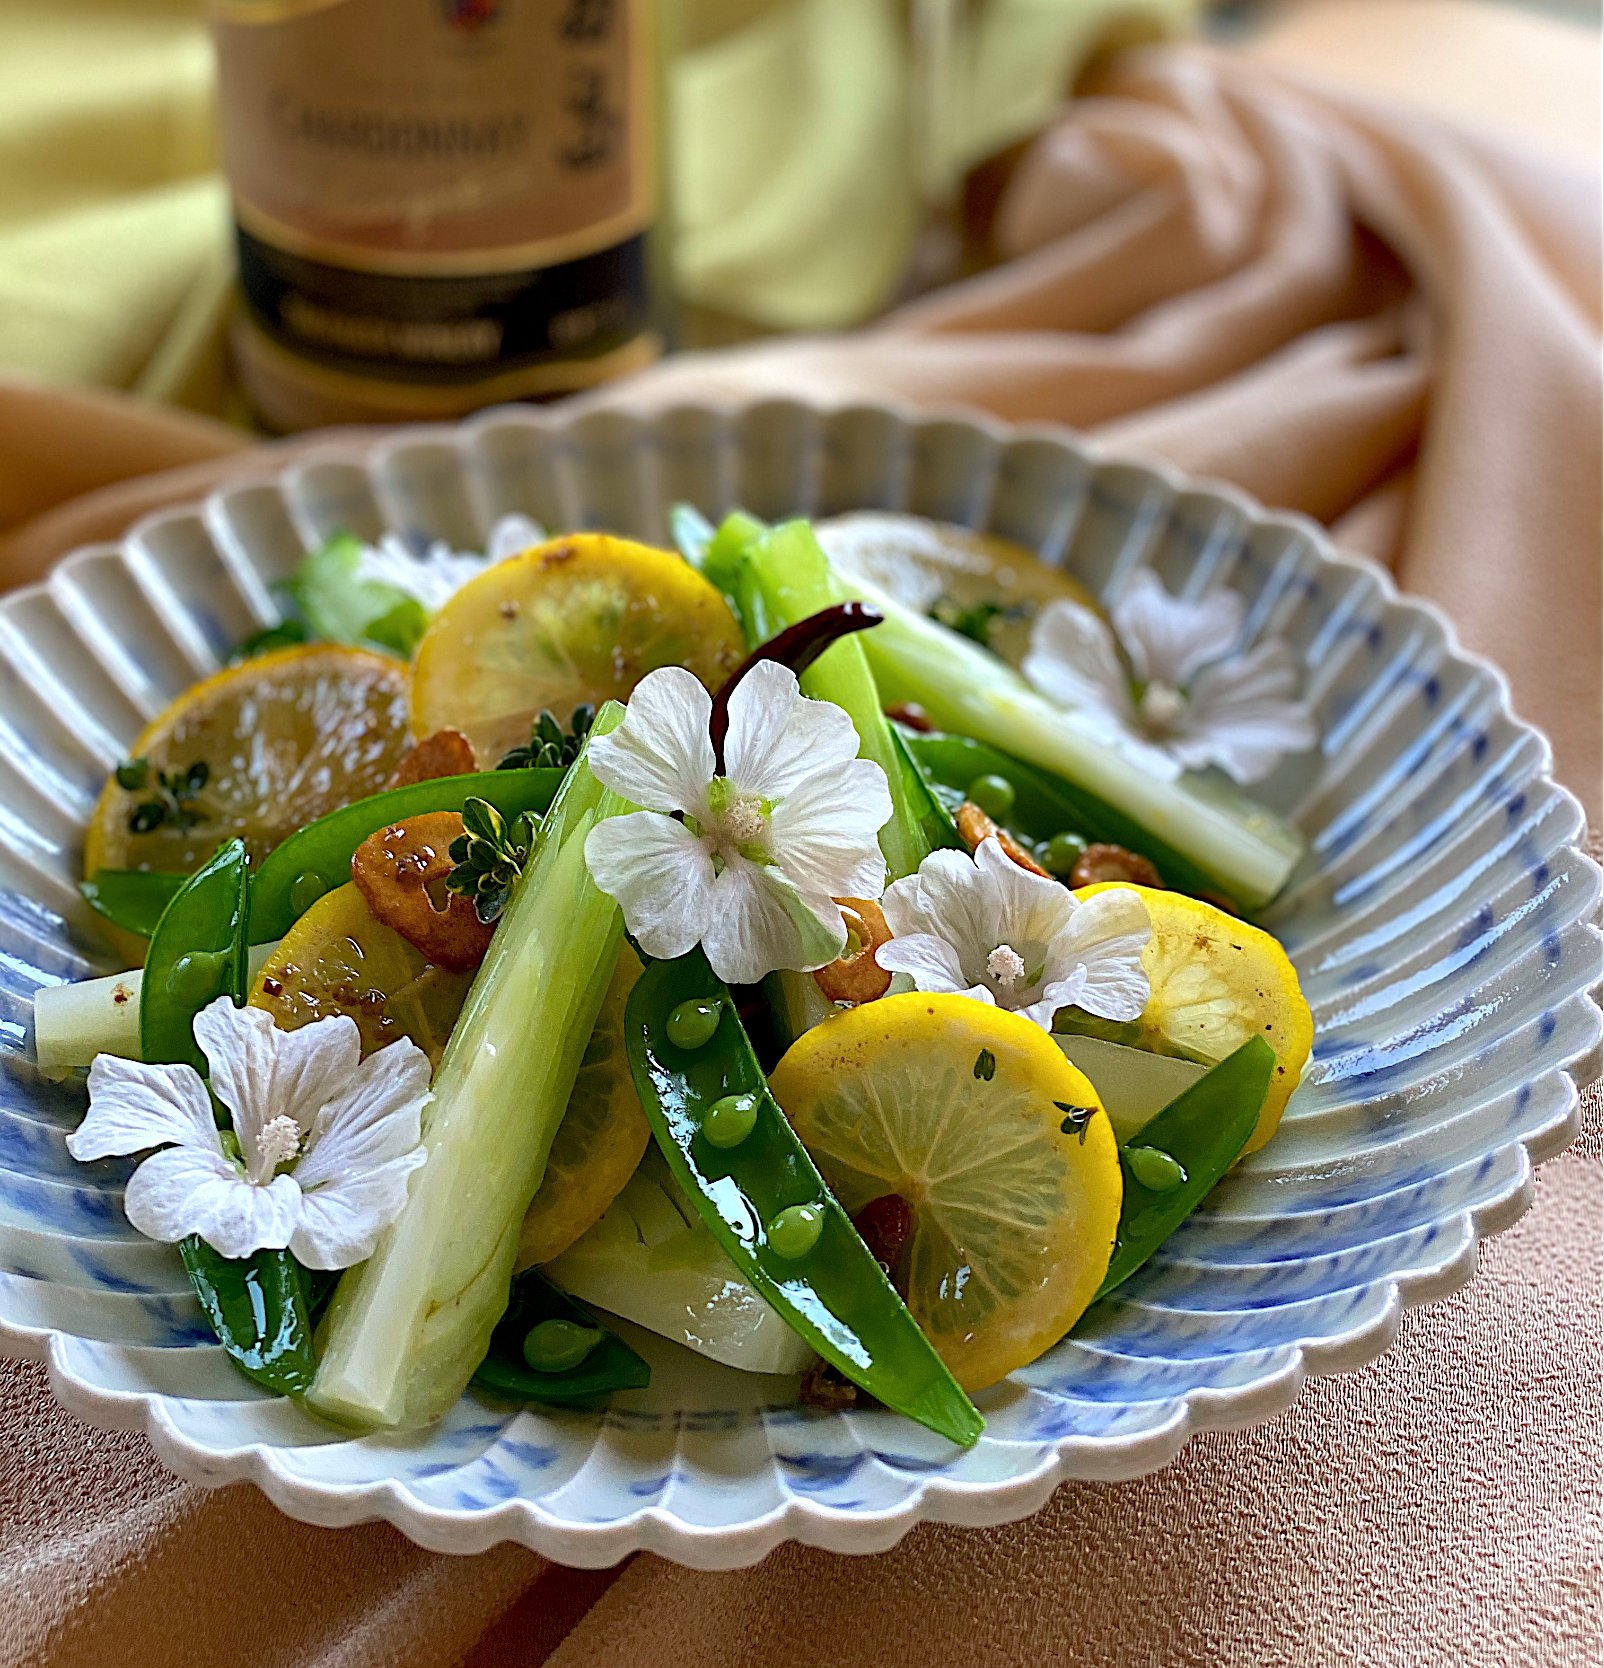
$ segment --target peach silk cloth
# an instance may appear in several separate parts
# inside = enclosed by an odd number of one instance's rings
[[[461,1561],[417,1550],[385,1524],[332,1532],[291,1523],[246,1485],[211,1493],[168,1477],[141,1436],[91,1431],[53,1406],[37,1365],[5,1364],[0,1503],[0,1655],[4,1661],[162,1668],[229,1663],[358,1668],[394,1663],[901,1668],[902,1664],[1596,1663],[1599,1655],[1599,1100],[1585,1096],[1583,1142],[1539,1173],[1532,1212],[1484,1249],[1474,1285],[1403,1319],[1394,1349],[1364,1372],[1310,1383],[1286,1413],[1250,1431],[1198,1436],[1167,1471],[1130,1484],[1066,1484],[1034,1520],[980,1532],[924,1525],[890,1553],[856,1560],[788,1545],[750,1571],[698,1575],[643,1554],[613,1573],[567,1573],[514,1546]],[[678,360],[607,397],[642,408],[685,396],[894,397],[1088,429],[1108,448],[1163,458],[1313,514],[1450,612],[1464,642],[1507,670],[1518,710],[1554,738],[1560,776],[1598,817],[1600,672],[1599,222],[1597,184],[1437,122],[1194,49],[1120,59],[1097,97],[1075,103],[1014,171],[996,222],[1004,265],[907,309],[870,334]],[[117,401],[13,386],[0,390],[0,513],[15,523],[68,494],[124,480],[15,530],[0,550],[0,574],[16,583],[75,543],[116,533],[138,514],[239,475],[273,470],[306,441],[239,451],[225,430]]]

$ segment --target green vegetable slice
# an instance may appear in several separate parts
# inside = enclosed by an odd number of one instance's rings
[[[863,649],[885,705],[915,701],[946,731],[975,737],[1073,783],[1097,805],[1116,810],[1128,824],[1187,856],[1189,866],[1208,875],[1208,888],[1226,892],[1252,907],[1265,903],[1280,890],[1305,847],[1299,831],[1226,781],[1188,773],[1170,780],[1139,767],[1084,720],[1043,697],[1002,660],[969,639],[904,606],[860,580],[849,583],[837,577],[838,599],[859,598],[881,610],[885,623],[863,639]]]
[[[626,1033],[636,1086],[660,1149],[679,1184],[738,1270],[796,1333],[861,1387],[889,1406],[957,1443],[970,1447],[985,1424],[925,1337],[822,1179],[773,1098],[730,996],[699,948],[676,960],[649,965],[631,993],[626,1013]],[[751,1094],[759,1103],[751,1134],[731,1148],[706,1140],[701,1125],[712,1107],[733,1094]],[[721,1018],[711,1037],[694,1048],[679,1048],[667,1039],[668,1018],[688,1000],[720,1004]],[[797,1206],[815,1206],[822,1219],[807,1218],[805,1234],[798,1228]],[[780,1222],[783,1253],[770,1231]]]
[[[128,932],[147,938],[153,933],[163,911],[189,876],[176,872],[100,868],[80,885],[80,891],[91,908]]]
[[[1004,777],[1013,787],[1015,796],[1006,820],[1007,827],[1035,842],[1049,841],[1060,832],[1075,831],[1091,840],[1117,844],[1150,859],[1168,887],[1191,893],[1224,892],[1245,905],[1257,900],[1198,865],[1189,857],[1114,806],[1085,789],[993,746],[961,735],[931,732],[905,734],[904,743],[934,784],[957,804],[976,780],[989,775]]]
[[[1098,1296],[1106,1295],[1139,1269],[1226,1173],[1253,1133],[1275,1064],[1275,1051],[1261,1038],[1253,1037],[1219,1062],[1148,1122],[1121,1149],[1124,1195],[1114,1251]],[[1153,1157],[1165,1154],[1182,1173],[1177,1182],[1172,1169]]]
[[[185,1062],[206,1076],[208,1065],[193,1037],[194,1016],[221,994],[232,997],[237,1007],[244,1003],[248,987],[247,925],[250,906],[248,862],[242,840],[227,841],[206,864],[186,879],[160,917],[152,935],[140,989],[140,1035],[142,1059],[149,1063]]]
[[[430,614],[414,596],[396,586],[359,575],[363,547],[360,540],[339,533],[299,564],[287,587],[294,604],[292,615],[313,639],[378,649],[409,659],[429,624]]]
[[[306,1272],[288,1251],[259,1251],[244,1259],[227,1259],[197,1236],[189,1236],[178,1246],[192,1285],[211,1326],[236,1366],[251,1380],[280,1395],[301,1396],[310,1388],[315,1370]]]
[[[537,1270],[530,1269],[515,1278],[508,1307],[492,1333],[489,1348],[474,1376],[474,1383],[504,1396],[557,1405],[585,1405],[616,1390],[646,1388],[652,1372],[644,1359],[613,1332],[604,1327],[586,1307],[557,1288]],[[599,1330],[603,1337],[578,1365],[560,1373],[532,1370],[524,1356],[524,1342],[532,1329],[552,1319]]]
[[[233,839],[182,884],[154,927],[141,986],[140,1015],[141,1056],[147,1063],[189,1063],[205,1076],[208,1063],[193,1039],[193,1020],[203,1007],[225,994],[242,1006],[248,982],[247,928],[251,882],[243,842]],[[307,1273],[287,1250],[261,1250],[244,1259],[227,1259],[196,1235],[180,1241],[180,1251],[200,1305],[230,1358],[251,1380],[281,1395],[301,1395],[312,1383],[313,1361]]]
[[[847,600],[808,522],[794,521],[769,529],[747,517],[732,516],[723,524],[708,550],[703,572],[729,596],[752,648],[804,619]],[[880,697],[861,639],[849,635],[832,644],[799,677],[803,694],[832,702],[846,710],[858,734],[860,756],[882,765],[893,800],[893,816],[878,837],[893,880],[914,873],[931,848],[920,818],[929,811],[924,794],[911,799],[892,725],[883,714]]]
[[[525,1211],[542,1181],[552,1137],[561,1121],[617,961],[623,928],[618,906],[591,882],[584,858],[584,840],[596,822],[635,808],[600,785],[581,754],[551,806],[436,1072],[423,1133],[428,1160],[412,1180],[408,1203],[365,1263],[343,1275],[324,1321],[323,1348],[309,1402],[331,1416],[367,1426],[421,1427],[450,1408],[481,1362],[506,1305]],[[606,735],[622,721],[624,708],[610,702],[598,716],[590,736]],[[518,772],[451,778],[478,791]]]

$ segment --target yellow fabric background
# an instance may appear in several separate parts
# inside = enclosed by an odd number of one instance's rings
[[[201,0],[0,0],[0,366],[55,382],[109,386],[240,422],[246,416],[228,381],[220,331],[231,273],[226,191],[215,171],[213,66]],[[918,222],[908,135],[909,61],[901,0],[671,0],[686,47],[674,64],[672,100],[680,281],[686,299],[775,328],[829,328],[858,321],[886,303],[898,284]],[[1157,36],[1190,15],[1196,0],[989,0],[955,7],[970,21],[943,166],[950,172],[1038,127],[1087,55],[1114,30]]]

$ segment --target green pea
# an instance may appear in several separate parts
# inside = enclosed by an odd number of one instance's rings
[[[770,1248],[779,1256],[787,1260],[796,1260],[808,1254],[818,1242],[824,1224],[825,1214],[822,1206],[815,1204],[799,1204],[783,1209],[767,1225],[767,1238]]]
[[[757,1094],[741,1093],[724,1096],[709,1107],[702,1121],[701,1133],[710,1144],[719,1149],[732,1149],[745,1141],[755,1126],[760,1103]]]
[[[972,781],[966,791],[966,797],[989,817],[999,822],[1005,819],[1014,806],[1016,795],[1014,785],[1006,777],[996,774],[985,774]]]
[[[1087,848],[1087,841],[1080,835],[1065,830],[1052,836],[1046,847],[1044,865],[1050,873],[1061,878],[1068,877]]]
[[[532,1328],[526,1336],[523,1345],[524,1359],[531,1369],[538,1372],[557,1373],[568,1371],[579,1366],[605,1337],[600,1329],[582,1326],[566,1319],[552,1318],[541,1322]]]
[[[1172,1155],[1157,1148],[1146,1146],[1127,1146],[1124,1150],[1125,1162],[1132,1176],[1145,1188],[1154,1193],[1166,1193],[1172,1191],[1187,1180],[1186,1171]]]
[[[167,993],[175,999],[186,1004],[203,1006],[218,991],[231,951],[190,951],[177,958],[168,973],[166,984]]]
[[[668,1040],[682,1050],[699,1050],[712,1039],[718,1028],[723,1004],[719,999],[692,998],[681,1002],[670,1011],[665,1028]]]
[[[297,876],[290,887],[289,900],[292,911],[298,916],[305,913],[330,890],[328,883],[318,871],[306,871]]]

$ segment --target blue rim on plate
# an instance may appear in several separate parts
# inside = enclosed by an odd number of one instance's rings
[[[1581,852],[1582,808],[1552,781],[1549,744],[1513,716],[1502,675],[1458,648],[1447,620],[1299,517],[1267,513],[1235,489],[1104,456],[1060,429],[1012,429],[984,418],[769,402],[729,412],[687,405],[650,417],[513,408],[312,462],[142,522],[120,543],[75,551],[42,583],[0,600],[0,1351],[45,1360],[59,1400],[92,1423],[143,1429],[175,1472],[210,1485],[250,1478],[291,1515],[325,1525],[385,1517],[425,1547],[469,1553],[510,1538],[569,1565],[604,1566],[643,1546],[697,1568],[747,1565],[787,1538],[852,1553],[886,1549],[922,1519],[984,1526],[1029,1515],[1065,1478],[1129,1478],[1165,1465],[1195,1430],[1250,1425],[1286,1408],[1307,1376],[1363,1366],[1391,1343],[1402,1309],[1445,1295],[1473,1277],[1478,1238],[1509,1226],[1531,1202],[1533,1168],[1576,1135],[1579,1084],[1599,1070],[1600,870]],[[623,1325],[654,1366],[654,1383],[596,1414],[518,1409],[470,1393],[429,1433],[351,1437],[255,1390],[229,1367],[193,1301],[176,1252],[140,1239],[121,1213],[127,1160],[76,1165],[62,1143],[84,1108],[82,1085],[47,1085],[29,1063],[32,992],[108,966],[77,890],[83,828],[106,774],[147,719],[275,615],[269,585],[333,530],[478,547],[496,515],[519,510],[555,529],[597,527],[664,542],[666,507],[684,498],[712,516],[738,503],[765,517],[903,508],[1012,535],[1110,601],[1143,566],[1189,596],[1228,585],[1248,601],[1247,640],[1282,635],[1299,654],[1324,736],[1318,752],[1286,761],[1260,792],[1305,829],[1311,850],[1264,920],[1290,950],[1317,1020],[1315,1059],[1273,1142],[1242,1164],[1148,1266],[1039,1361],[977,1397],[989,1431],[969,1454],[884,1411],[825,1413],[796,1404],[794,1380],[743,1375]]]

